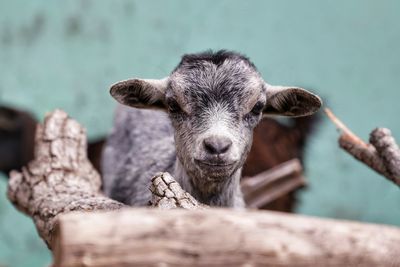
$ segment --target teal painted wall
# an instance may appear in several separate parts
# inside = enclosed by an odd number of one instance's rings
[[[237,50],[249,56],[255,63],[269,83],[299,85],[311,88],[323,96],[327,103],[356,133],[365,138],[375,126],[384,126],[392,129],[396,138],[400,140],[399,105],[400,93],[400,26],[398,19],[400,12],[400,1],[347,0],[267,1],[188,1],[184,0],[168,1],[106,1],[98,0],[44,1],[0,0],[0,102],[31,110],[40,118],[55,108],[62,108],[87,127],[91,138],[105,134],[110,128],[114,103],[108,95],[108,87],[113,82],[133,76],[159,78],[167,75],[178,62],[183,53],[222,48]],[[310,145],[306,159],[309,188],[301,194],[298,212],[312,215],[400,225],[400,190],[337,148],[337,131],[326,119]],[[50,262],[50,255],[39,239],[30,220],[16,211],[5,199],[6,184],[3,178],[0,182],[0,266],[44,266]]]

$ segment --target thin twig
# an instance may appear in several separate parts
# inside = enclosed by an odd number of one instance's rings
[[[342,135],[347,135],[349,139],[352,139],[352,141],[362,146],[368,147],[368,144],[366,143],[359,137],[350,130],[342,121],[337,118],[329,108],[325,108],[324,110],[329,119],[334,123],[337,128],[337,129],[341,131]]]

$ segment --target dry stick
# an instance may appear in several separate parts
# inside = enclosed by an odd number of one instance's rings
[[[306,181],[302,174],[303,170],[301,163],[298,159],[292,159],[270,169],[260,173],[252,177],[245,177],[241,182],[241,187],[245,200],[247,208],[260,208],[293,191],[306,185]]]
[[[396,184],[400,185],[400,150],[395,140],[392,135],[390,130],[385,128],[377,128],[371,132],[370,138],[370,142],[376,149],[378,153],[383,161],[390,176]]]
[[[400,171],[400,152],[389,130],[382,128],[377,129],[371,133],[371,144],[366,143],[349,129],[333,114],[331,110],[326,108],[325,113],[341,132],[339,139],[339,145],[351,155],[371,168],[380,174],[384,176],[398,185],[400,185],[400,180],[398,174]],[[385,142],[380,142],[381,138],[385,138]]]

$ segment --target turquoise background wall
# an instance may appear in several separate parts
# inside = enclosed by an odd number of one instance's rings
[[[108,93],[109,85],[118,80],[134,76],[149,78],[160,78],[167,75],[178,62],[183,53],[222,48],[237,50],[249,56],[255,63],[267,81],[274,84],[289,84],[312,88],[324,98],[328,106],[364,139],[375,126],[384,126],[392,129],[396,138],[400,140],[399,105],[400,95],[400,0],[361,0],[247,1],[219,0],[195,1],[177,0],[173,1],[85,0],[55,1],[40,0],[30,1],[2,1],[0,3],[0,103],[17,106],[32,111],[39,119],[54,108],[62,108],[87,127],[90,138],[104,135],[110,129],[114,104]],[[306,159],[310,187],[300,195],[299,213],[312,215],[390,224],[400,226],[400,193],[398,188],[351,158],[337,147],[337,133],[331,123],[325,120],[310,145]],[[46,266],[50,261],[50,254],[39,239],[30,220],[16,211],[6,200],[6,180],[0,178],[0,266]]]

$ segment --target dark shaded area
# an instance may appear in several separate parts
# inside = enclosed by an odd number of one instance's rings
[[[264,119],[254,130],[253,143],[251,150],[245,163],[243,169],[243,177],[249,176],[253,176],[261,172],[269,169],[294,158],[300,159],[301,163],[304,165],[303,159],[305,154],[306,146],[308,141],[320,119],[319,113],[312,116],[289,119],[289,125],[286,125],[276,120],[268,118]],[[291,212],[296,204],[295,191],[271,203],[263,208],[264,209]]]
[[[308,139],[313,132],[320,119],[319,114],[317,114],[312,116],[289,119],[291,121],[287,125],[270,118],[266,118],[254,129],[253,144],[243,170],[243,176],[252,176],[265,170],[271,168],[291,159],[296,158],[303,162],[306,146]]]
[[[100,138],[95,140],[89,141],[88,146],[88,157],[90,161],[98,172],[101,173],[101,167],[100,169],[101,163],[101,158],[103,147],[105,143],[105,138]]]
[[[211,62],[217,66],[221,66],[227,59],[238,59],[243,61],[253,68],[256,69],[255,65],[245,56],[239,53],[225,50],[221,50],[213,52],[212,50],[208,50],[203,52],[192,54],[186,54],[182,57],[181,61],[175,69],[174,71],[178,69],[183,66],[188,66],[186,67],[192,68],[196,67],[198,63],[200,63],[203,61]]]
[[[243,169],[243,176],[252,176],[294,158],[298,158],[302,161],[304,157],[307,142],[319,120],[319,116],[315,115],[308,117],[289,119],[289,125],[284,124],[276,120],[269,118],[264,119],[254,131],[253,145]],[[37,120],[27,112],[7,107],[0,107],[0,171],[7,175],[12,169],[19,170],[31,160],[33,159],[34,136]],[[88,143],[88,157],[96,169],[101,173],[100,166],[102,149],[105,141],[103,137]],[[295,192],[294,192],[277,200],[263,208],[273,210],[291,212],[296,204]]]
[[[23,166],[27,164],[33,157],[33,152],[34,136],[36,128],[36,121],[33,116],[26,112],[7,107],[0,107],[0,171],[7,174],[14,169],[18,170]]]

